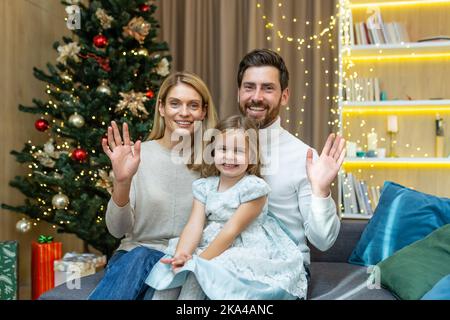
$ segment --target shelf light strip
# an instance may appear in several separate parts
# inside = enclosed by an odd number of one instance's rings
[[[450,58],[450,53],[424,53],[416,54],[412,53],[404,54],[387,54],[385,55],[378,53],[376,55],[356,56],[345,56],[342,58],[346,61],[369,61],[390,60],[411,59],[416,60],[433,59],[437,59]]]
[[[439,107],[433,106],[429,107],[425,106],[409,107],[382,107],[376,106],[372,107],[347,107],[343,106],[342,113],[348,116],[358,114],[369,114],[373,115],[388,114],[397,113],[413,115],[433,114],[438,113],[450,113],[450,106],[445,106]]]
[[[420,168],[429,169],[444,168],[450,168],[450,158],[448,162],[432,163],[434,162],[412,162],[414,161],[409,162],[405,161],[399,162],[388,162],[390,161],[383,162],[379,161],[375,162],[343,162],[343,168],[348,170],[349,169],[367,169],[390,168],[411,168],[415,169]]]
[[[387,7],[408,6],[422,5],[443,4],[450,4],[450,0],[430,0],[422,1],[418,0],[412,1],[396,1],[382,2],[374,3],[376,2],[366,3],[354,3],[350,4],[350,8],[355,9],[361,9],[371,7]]]

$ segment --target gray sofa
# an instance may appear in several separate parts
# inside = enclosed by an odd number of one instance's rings
[[[318,300],[395,300],[395,297],[388,291],[384,289],[371,289],[366,284],[368,276],[367,268],[350,264],[347,261],[353,249],[356,245],[368,221],[358,220],[342,220],[340,233],[333,247],[324,253],[311,246],[311,263],[310,267],[311,277],[311,281],[308,294],[308,299]],[[63,284],[41,295],[40,300],[85,300],[89,294],[95,287],[103,275],[103,271],[96,274],[82,278],[80,288],[69,290],[65,284]]]

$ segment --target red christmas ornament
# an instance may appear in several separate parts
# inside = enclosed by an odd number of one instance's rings
[[[154,95],[155,95],[153,91],[149,89],[146,93],[146,97],[150,99],[153,99]]]
[[[149,11],[150,7],[149,5],[145,4],[141,4],[140,6],[139,4],[139,9],[141,12],[145,12]]]
[[[73,151],[71,156],[73,160],[82,162],[86,160],[88,156],[87,151],[81,148],[78,148]]]
[[[47,120],[43,119],[37,119],[35,123],[35,128],[39,131],[43,132],[47,130],[49,128],[49,124]]]
[[[93,38],[93,42],[95,46],[99,48],[103,48],[107,46],[108,44],[108,40],[105,36],[100,34],[101,35],[98,35]]]

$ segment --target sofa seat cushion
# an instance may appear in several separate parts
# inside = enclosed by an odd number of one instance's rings
[[[79,288],[71,288],[65,283],[60,285],[55,288],[44,293],[39,297],[39,300],[86,300],[89,295],[94,289],[103,277],[104,271],[103,270],[92,275],[86,276],[81,278]]]
[[[369,289],[367,283],[368,276],[367,267],[359,266],[346,263],[320,262],[314,262],[310,264],[311,278],[308,295],[308,299],[315,300],[395,300],[395,297],[387,290],[380,288]]]

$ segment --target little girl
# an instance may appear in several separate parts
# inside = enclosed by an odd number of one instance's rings
[[[180,237],[169,241],[165,256],[154,267],[146,280],[147,284],[157,290],[155,295],[175,290],[164,290],[183,286],[178,299],[197,299],[202,297],[197,293],[203,291],[209,299],[291,299],[306,298],[307,283],[302,254],[295,244],[282,229],[275,219],[268,215],[267,196],[270,190],[268,184],[258,176],[260,167],[256,141],[257,137],[256,127],[250,120],[240,116],[233,116],[217,124],[217,128],[221,133],[215,137],[213,150],[214,164],[204,166],[204,178],[194,181],[193,186],[194,201],[190,218]],[[195,285],[185,283],[193,280]],[[252,136],[249,132],[256,133]]]

